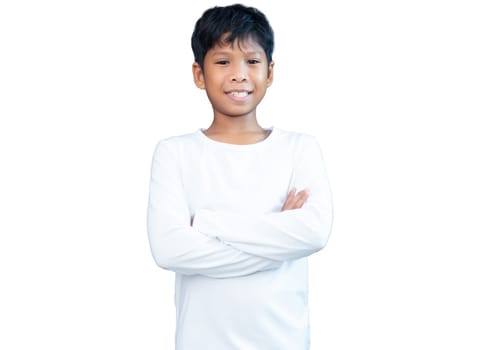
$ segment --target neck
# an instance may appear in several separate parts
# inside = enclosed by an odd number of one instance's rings
[[[238,134],[255,132],[264,131],[257,121],[256,116],[227,117],[223,116],[215,115],[212,123],[208,129],[208,131],[212,133],[233,134]]]

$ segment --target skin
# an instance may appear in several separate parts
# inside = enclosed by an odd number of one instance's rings
[[[250,144],[261,142],[269,135],[269,131],[262,128],[257,121],[256,112],[257,107],[264,97],[268,87],[272,85],[273,77],[274,62],[268,62],[264,49],[252,39],[240,41],[236,40],[232,43],[224,42],[220,45],[215,45],[206,53],[202,69],[196,61],[192,66],[194,82],[198,88],[205,90],[213,109],[213,121],[209,128],[205,130],[204,134],[214,140],[232,144]],[[298,192],[293,188],[289,193],[281,210],[300,209],[309,196],[308,191],[304,190]]]

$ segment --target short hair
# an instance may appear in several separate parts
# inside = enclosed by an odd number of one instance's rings
[[[229,35],[225,38],[226,42],[232,44],[237,38],[239,42],[247,39],[253,39],[263,48],[267,57],[268,65],[272,60],[272,56],[274,48],[274,33],[265,15],[257,9],[253,7],[248,7],[238,4],[222,7],[216,6],[205,11],[201,17],[197,21],[192,35],[191,42],[195,60],[203,69],[204,58],[207,52],[216,44],[222,44],[222,36],[228,33]]]

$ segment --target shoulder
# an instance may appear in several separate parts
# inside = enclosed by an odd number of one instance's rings
[[[278,134],[278,138],[281,142],[278,147],[291,154],[294,162],[302,164],[313,161],[318,162],[323,158],[323,153],[320,145],[317,139],[314,135],[305,132],[295,131],[290,131],[277,129]]]
[[[158,141],[158,145],[175,145],[185,143],[192,142],[196,139],[198,130],[195,132],[185,134],[175,135],[174,135],[163,138]]]
[[[197,143],[199,139],[199,129],[197,131],[185,134],[175,135],[169,136],[158,140],[157,146],[160,147],[175,148],[179,148],[186,145],[193,144]]]
[[[168,136],[159,140],[158,141],[155,148],[155,155],[161,155],[166,154],[170,156],[178,156],[185,149],[189,148],[194,145],[198,143],[198,131],[196,132],[184,134]]]
[[[308,133],[297,131],[291,131],[285,130],[278,128],[276,128],[279,138],[279,140],[297,149],[302,149],[308,147],[314,147],[318,148],[318,142],[315,136]]]

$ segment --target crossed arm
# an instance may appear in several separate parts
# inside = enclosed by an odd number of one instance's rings
[[[323,247],[329,235],[331,216],[330,203],[325,201],[325,196],[329,201],[329,187],[324,187],[325,173],[316,180],[315,189],[319,190],[322,184],[323,193],[311,194],[306,190],[297,192],[295,188],[290,189],[280,212],[257,215],[247,215],[207,210],[197,210],[192,223],[183,191],[178,166],[177,157],[167,143],[161,143],[156,147],[152,166],[148,212],[148,232],[152,254],[157,264],[163,268],[190,275],[197,274],[217,278],[239,277],[280,267],[283,261],[309,255]]]

